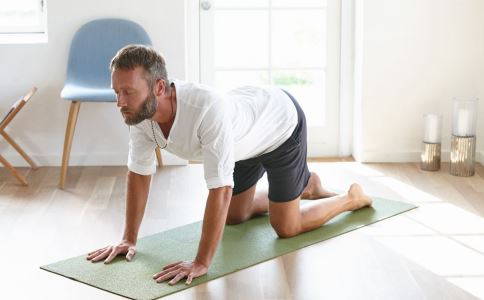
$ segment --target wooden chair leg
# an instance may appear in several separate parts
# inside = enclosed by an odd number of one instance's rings
[[[159,147],[156,147],[155,152],[156,152],[156,156],[158,164],[159,167],[163,167],[162,157],[161,156],[161,152]]]
[[[11,164],[1,155],[0,156],[0,163],[4,165],[16,178],[22,185],[27,186],[28,184],[26,180]]]
[[[37,165],[36,164],[23,150],[6,132],[2,130],[0,133],[9,144],[26,160],[33,169],[37,169]]]
[[[80,107],[80,101],[72,101],[70,108],[69,113],[66,130],[64,144],[62,161],[61,166],[61,171],[59,184],[60,188],[64,188],[69,160],[72,143],[74,133]]]

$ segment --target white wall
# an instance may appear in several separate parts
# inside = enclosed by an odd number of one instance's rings
[[[59,96],[65,77],[69,46],[74,33],[82,24],[93,19],[104,17],[118,17],[130,19],[142,25],[150,36],[155,48],[163,53],[166,59],[169,76],[185,78],[185,37],[184,1],[174,0],[142,0],[138,1],[118,0],[97,1],[93,0],[75,1],[48,0],[48,44],[0,45],[0,116],[4,114],[14,102],[34,85],[40,88],[37,94],[8,127],[10,133],[24,149],[41,165],[59,165],[61,160],[66,123],[70,101],[62,100]],[[114,103],[82,103],[71,154],[71,165],[114,164],[121,165],[126,163],[128,144],[128,131]],[[0,139],[0,153],[17,165],[25,165],[21,158]]]
[[[418,161],[421,148],[421,142],[423,131],[423,114],[427,112],[443,113],[443,149],[444,159],[448,160],[450,144],[452,96],[476,96],[480,98],[480,107],[477,144],[481,162],[484,161],[484,1],[480,0],[356,0],[357,23],[363,28],[357,29],[356,46],[357,86],[355,90],[357,96],[356,107],[361,107],[360,121],[356,126],[361,128],[355,130],[356,156],[358,160],[366,162],[387,161]]]
[[[481,162],[484,162],[484,0],[355,0],[356,4],[355,109],[361,111],[355,115],[354,145],[356,158],[361,161],[419,161],[423,124],[422,115],[426,112],[440,112],[444,116],[443,139],[444,158],[448,158],[451,122],[451,97],[457,95],[477,96],[481,99],[478,130],[478,146]],[[155,48],[163,52],[167,60],[170,76],[185,78],[185,0],[139,0],[72,1],[48,0],[49,43],[28,45],[0,45],[0,65],[3,71],[0,75],[0,114],[6,112],[12,103],[33,85],[40,87],[38,93],[9,127],[10,132],[40,165],[59,165],[61,157],[69,102],[59,98],[65,76],[67,56],[71,38],[78,27],[89,20],[101,17],[124,17],[140,23],[152,38]],[[71,165],[114,164],[122,165],[126,161],[128,137],[127,130],[114,103],[82,104],[72,150]],[[17,165],[24,164],[17,154],[0,139],[0,152]]]

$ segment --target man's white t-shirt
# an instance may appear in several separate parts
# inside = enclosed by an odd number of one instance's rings
[[[167,145],[165,150],[187,160],[202,160],[204,165],[204,175],[208,189],[234,185],[233,178],[234,165],[236,161],[252,158],[272,151],[285,142],[291,135],[297,125],[298,119],[296,108],[287,94],[278,87],[263,87],[247,86],[235,89],[222,93],[204,85],[174,80],[176,91],[176,112],[175,119],[168,137],[164,136],[158,124],[148,119],[130,127],[128,170],[143,175],[150,175],[156,171],[155,150],[157,145],[154,138],[161,147]]]

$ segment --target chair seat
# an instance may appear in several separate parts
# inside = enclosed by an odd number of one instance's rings
[[[61,97],[66,100],[86,102],[116,102],[116,97],[114,92],[111,88],[95,87],[89,87],[73,84],[66,84],[61,92]]]

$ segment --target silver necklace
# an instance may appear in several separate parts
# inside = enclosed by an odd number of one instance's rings
[[[163,149],[165,149],[167,146],[167,141],[165,141],[165,145],[162,147],[158,144],[157,139],[156,139],[153,125],[153,121],[151,120],[150,119],[151,123],[151,126],[154,140],[158,148]]]
[[[154,121],[150,120],[151,121],[151,125],[153,137],[156,144],[158,148],[162,149],[161,150],[166,148],[168,144],[167,140],[166,142],[165,140],[165,144],[162,148],[158,143],[155,134],[154,129],[153,122]],[[173,99],[173,91],[171,91],[171,98],[170,96],[171,103],[172,117],[172,121],[174,120],[174,116]]]

